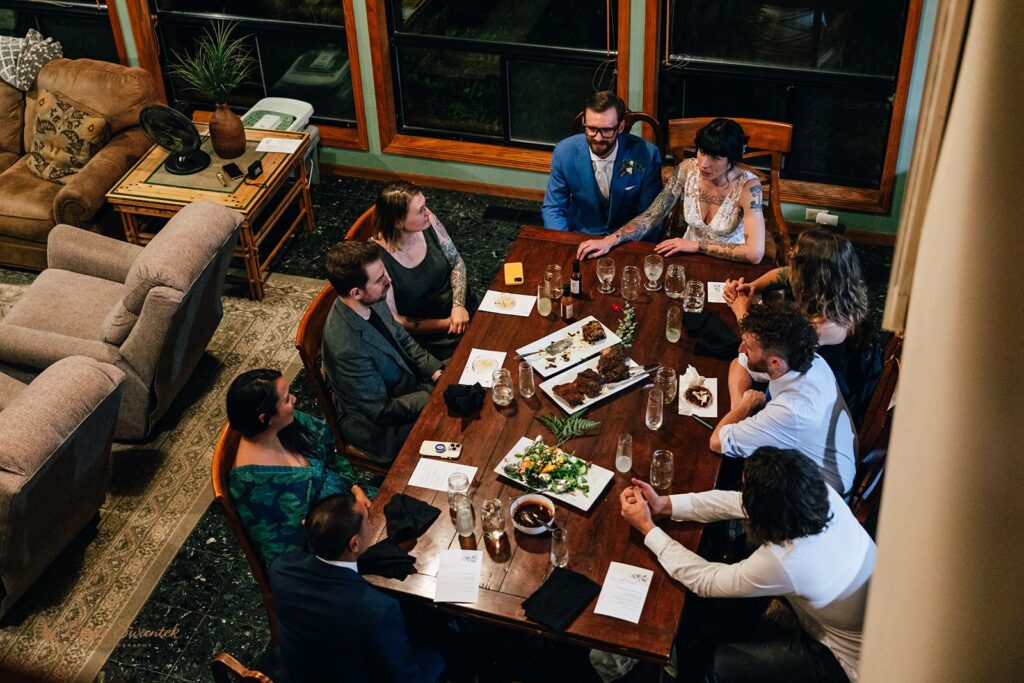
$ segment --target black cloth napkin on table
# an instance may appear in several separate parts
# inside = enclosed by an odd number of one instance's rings
[[[415,573],[415,559],[389,538],[383,540],[368,548],[357,560],[360,575],[376,575],[404,580],[409,574]]]
[[[396,493],[384,507],[388,536],[395,544],[420,536],[437,519],[441,511],[435,507],[411,496],[401,493]]]
[[[528,618],[556,631],[562,631],[569,627],[574,620],[600,591],[600,586],[585,576],[570,570],[556,567],[545,583],[523,602],[524,611]]]
[[[443,395],[447,406],[453,413],[463,416],[473,415],[481,410],[485,394],[485,391],[479,382],[472,385],[456,384],[449,385],[445,390]]]
[[[721,319],[706,309],[699,313],[684,313],[683,321],[689,337],[699,338],[694,350],[699,354],[706,355],[725,360],[730,360],[737,357],[740,340],[726,323]]]

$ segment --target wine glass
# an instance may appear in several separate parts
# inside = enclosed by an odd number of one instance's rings
[[[663,257],[657,254],[650,254],[644,258],[644,270],[648,280],[645,286],[648,291],[656,291],[660,289],[661,285],[658,281],[663,271],[664,261]]]
[[[635,266],[630,265],[623,268],[622,273],[622,295],[625,300],[633,302],[639,297],[640,289],[640,274],[639,269]]]
[[[663,422],[664,408],[664,394],[660,388],[654,387],[648,393],[645,421],[647,427],[653,431],[655,431],[661,427]]]
[[[614,292],[614,287],[612,284],[615,274],[615,261],[610,257],[602,257],[597,261],[596,270],[599,283],[598,291],[605,294]]]

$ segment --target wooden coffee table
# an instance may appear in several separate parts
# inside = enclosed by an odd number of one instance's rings
[[[315,227],[304,159],[309,143],[308,134],[252,129],[246,129],[247,151],[240,159],[222,160],[213,152],[208,139],[202,148],[211,154],[212,162],[206,170],[187,176],[174,176],[164,170],[162,165],[170,154],[157,146],[152,147],[121,179],[107,195],[107,199],[120,214],[127,239],[130,243],[144,245],[150,241],[165,221],[191,202],[207,199],[239,211],[243,217],[235,255],[243,261],[251,298],[259,301],[264,297],[263,284],[270,263],[299,225],[304,223],[307,232]],[[263,173],[254,180],[244,178],[222,184],[216,175],[224,164],[233,161],[243,170],[255,159],[262,161]],[[265,138],[299,139],[302,143],[294,153],[255,152],[255,146]],[[207,133],[206,124],[195,124],[201,136]]]

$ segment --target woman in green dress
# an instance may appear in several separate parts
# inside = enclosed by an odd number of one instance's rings
[[[357,476],[350,463],[336,453],[335,444],[325,422],[294,409],[296,398],[290,393],[288,383],[278,370],[256,369],[241,374],[232,382],[227,395],[227,409],[229,424],[242,434],[233,468],[229,474],[229,491],[249,538],[268,566],[280,554],[305,547],[302,521],[312,503],[332,494],[348,490],[369,510],[370,501],[361,487],[353,483]]]

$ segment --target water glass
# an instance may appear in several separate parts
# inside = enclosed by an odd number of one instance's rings
[[[448,479],[448,487],[447,491],[450,510],[453,515],[457,513],[458,504],[462,499],[469,500],[469,493],[470,481],[466,474],[459,472],[451,474]]]
[[[560,265],[552,264],[545,268],[544,280],[547,281],[550,288],[549,298],[553,300],[558,300],[562,294],[562,270]]]
[[[550,283],[546,280],[544,280],[538,285],[536,306],[538,313],[545,318],[551,314],[552,308],[550,294]]]
[[[661,390],[663,394],[663,400],[665,404],[671,404],[676,397],[678,383],[676,371],[670,367],[664,367],[657,370],[654,380],[655,386]]]
[[[533,367],[529,361],[521,361],[519,364],[519,387],[520,395],[525,398],[531,398],[536,392],[535,381]]]
[[[681,337],[682,325],[682,312],[679,306],[674,305],[670,305],[667,310],[666,323],[666,337],[669,342],[673,343],[678,342]],[[668,284],[666,280],[666,289]]]
[[[630,265],[623,268],[621,285],[623,298],[628,301],[634,301],[639,297],[640,289],[640,272],[638,267]]]
[[[653,431],[655,431],[660,428],[663,422],[664,408],[664,395],[661,389],[656,386],[648,392],[645,422],[647,427]]]
[[[554,528],[551,532],[551,544],[550,557],[552,565],[556,567],[566,567],[569,560],[568,534],[565,528]]]
[[[506,524],[503,506],[499,498],[484,500],[482,504],[482,526],[484,534],[487,538],[496,541],[502,538],[506,532]]]
[[[492,373],[492,398],[495,404],[502,406],[506,406],[510,404],[514,397],[514,390],[510,371],[504,368],[499,368]]]
[[[685,284],[685,270],[683,266],[679,264],[672,264],[667,266],[665,273],[664,285],[666,294],[669,298],[678,299],[683,296]]]
[[[705,295],[704,282],[690,279],[686,282],[684,298],[683,299],[683,308],[686,313],[701,313],[704,307]]]
[[[650,482],[651,486],[660,491],[665,492],[671,489],[673,481],[674,471],[674,458],[672,452],[667,450],[655,450],[651,459]]]
[[[658,281],[663,271],[664,261],[663,257],[657,254],[650,254],[644,258],[644,270],[648,280],[645,286],[648,291],[656,291],[660,289],[661,285]]]
[[[472,507],[472,501],[468,495],[458,497],[456,504],[456,525],[457,531],[460,537],[470,537],[474,536],[474,515]]]
[[[624,474],[628,473],[632,467],[632,436],[626,432],[618,436],[615,465],[617,471]]]
[[[599,283],[598,291],[606,294],[614,292],[614,287],[612,283],[615,275],[615,263],[612,258],[606,256],[597,260],[596,271]]]

